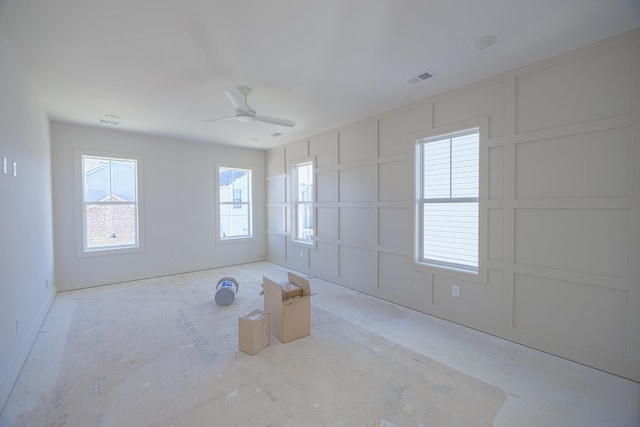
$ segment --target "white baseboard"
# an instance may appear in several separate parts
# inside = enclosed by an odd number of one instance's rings
[[[54,288],[45,300],[40,309],[36,317],[31,323],[28,331],[15,354],[13,362],[7,374],[0,385],[0,412],[5,404],[18,377],[23,366],[48,313],[57,293]]]

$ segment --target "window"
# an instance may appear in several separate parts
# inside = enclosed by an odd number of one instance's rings
[[[241,200],[242,202],[242,190],[238,189],[235,189],[233,190],[234,194],[233,198],[234,204],[234,209],[241,209],[242,207]]]
[[[419,181],[418,189],[420,242],[419,260],[425,263],[476,272],[478,271],[479,173],[479,129],[474,129],[418,141]]]
[[[314,232],[313,203],[313,196],[314,192],[313,185],[313,162],[310,161],[302,163],[294,164],[291,169],[293,222],[293,227],[294,233],[293,240],[306,243],[312,243]]]
[[[81,155],[82,179],[83,230],[84,252],[131,248],[139,248],[138,215],[138,209],[137,160],[131,159],[102,157]]]
[[[251,199],[251,170],[227,167],[218,167],[218,174],[219,200],[219,237],[224,240],[228,239],[247,238],[252,236]]]

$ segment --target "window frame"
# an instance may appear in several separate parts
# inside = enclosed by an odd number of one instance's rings
[[[144,251],[144,235],[143,187],[142,183],[143,169],[143,159],[141,155],[85,150],[75,150],[76,207],[76,256],[81,257],[87,257],[140,252]],[[135,210],[135,243],[122,245],[112,245],[89,248],[87,240],[87,227],[86,206],[95,204],[106,205],[116,205],[131,204],[131,202],[107,202],[85,201],[84,158],[91,158],[121,161],[131,161],[135,162]]]
[[[255,239],[254,232],[254,213],[253,192],[255,175],[252,167],[245,165],[223,163],[215,164],[215,183],[216,217],[215,221],[216,227],[215,231],[217,243],[232,243],[242,241],[247,241]],[[248,187],[247,202],[236,201],[234,196],[235,192],[231,193],[231,200],[227,202],[221,201],[220,186],[220,169],[228,169],[245,171],[249,174],[248,183]],[[231,211],[242,208],[242,206],[247,206],[248,227],[249,229],[248,235],[227,236],[225,237],[221,236],[222,228],[222,205],[229,206]]]
[[[315,158],[305,158],[293,161],[289,164],[290,188],[291,234],[291,239],[292,243],[306,247],[315,247],[316,237],[315,201],[316,197],[315,172]],[[311,169],[310,176],[312,181],[311,200],[307,201],[299,201],[297,189],[298,177],[298,167],[310,165]],[[298,235],[298,226],[300,219],[298,216],[298,207],[303,204],[308,205],[311,213],[311,228],[312,232],[309,240],[300,239]]]
[[[486,216],[487,204],[485,195],[487,190],[488,174],[488,129],[489,119],[487,115],[479,118],[460,122],[450,125],[411,133],[414,144],[414,189],[415,199],[413,213],[413,224],[414,248],[413,265],[416,271],[444,274],[456,280],[487,284],[487,267],[486,263],[487,245],[487,233]],[[432,262],[422,259],[423,243],[422,236],[423,232],[422,199],[422,168],[421,145],[424,140],[433,140],[463,133],[475,129],[478,134],[478,198],[477,202],[478,210],[478,224],[477,269],[471,269],[443,263]]]

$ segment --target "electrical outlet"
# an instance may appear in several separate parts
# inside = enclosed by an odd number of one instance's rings
[[[304,252],[302,249],[300,252],[300,258],[303,259],[304,257]]]
[[[460,286],[458,285],[452,285],[452,296],[457,297],[461,296],[460,295]]]
[[[20,327],[21,321],[20,317],[16,317],[16,335],[18,335]]]
[[[173,255],[175,260],[179,260],[180,256],[180,252],[179,251],[175,251]]]
[[[48,279],[45,279],[45,288],[48,289]]]

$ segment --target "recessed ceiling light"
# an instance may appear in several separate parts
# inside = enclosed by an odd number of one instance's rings
[[[473,48],[477,50],[482,50],[492,46],[493,45],[497,42],[497,38],[495,36],[489,35],[487,36],[481,37],[476,40],[472,45]]]

